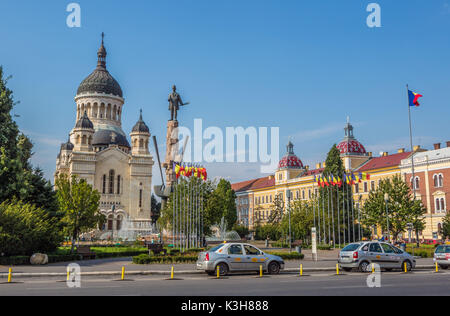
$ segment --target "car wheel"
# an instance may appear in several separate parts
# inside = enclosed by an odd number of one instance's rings
[[[360,263],[359,267],[359,271],[362,272],[368,272],[368,270],[369,262],[365,261],[364,261]]]
[[[352,268],[343,268],[343,270],[347,272],[351,272],[352,270]]]
[[[403,272],[404,270],[405,264],[406,262],[406,269],[409,273],[412,269],[412,266],[410,261],[409,260],[405,260],[402,264],[401,268],[402,270]]]
[[[217,272],[217,267],[219,268],[219,272],[220,276],[224,276],[228,274],[229,270],[228,265],[224,263],[219,263],[216,267],[216,274]]]
[[[448,269],[448,265],[439,265],[440,268],[446,270]]]
[[[276,262],[271,262],[268,267],[268,270],[269,274],[279,274],[280,272],[280,265]]]

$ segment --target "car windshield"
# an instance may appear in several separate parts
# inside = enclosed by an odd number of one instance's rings
[[[350,244],[346,246],[341,250],[343,251],[354,251],[358,249],[361,245],[360,243],[353,243],[355,244]]]
[[[450,246],[447,246],[441,245],[439,246],[438,246],[435,252],[438,253],[450,253]]]
[[[209,252],[214,252],[218,250],[224,246],[224,244],[219,244],[221,245],[218,245],[210,249]]]

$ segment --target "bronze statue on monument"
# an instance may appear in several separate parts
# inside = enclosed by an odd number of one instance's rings
[[[170,93],[168,98],[169,106],[169,110],[171,113],[171,117],[170,121],[177,121],[177,113],[180,108],[180,106],[184,106],[189,104],[189,102],[185,103],[183,103],[181,98],[179,94],[177,93],[176,89],[176,85],[173,85],[172,89],[172,93]]]

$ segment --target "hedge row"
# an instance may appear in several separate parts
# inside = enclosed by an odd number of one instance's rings
[[[198,257],[195,255],[190,255],[160,256],[151,256],[147,254],[143,254],[133,257],[133,263],[138,264],[150,264],[159,263],[163,264],[170,263],[194,263],[196,262]]]
[[[295,252],[289,253],[283,253],[271,252],[267,254],[269,254],[281,257],[284,260],[300,260],[304,259],[304,254],[299,253]]]

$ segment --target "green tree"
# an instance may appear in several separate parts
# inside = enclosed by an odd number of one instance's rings
[[[62,174],[56,181],[57,195],[60,209],[64,212],[63,222],[65,225],[65,230],[72,240],[72,245],[71,252],[73,252],[75,242],[80,234],[100,226],[104,223],[105,217],[99,211],[100,193],[96,190],[83,179],[80,179],[73,175],[70,180],[66,175]]]
[[[227,229],[230,231],[235,224],[237,220],[237,214],[235,201],[236,197],[235,192],[232,190],[230,182],[222,178],[217,185],[217,186],[208,199],[205,210],[205,216],[212,225],[220,223],[222,217],[224,217],[227,222]]]
[[[161,211],[158,221],[159,226],[168,230],[172,230],[173,222],[173,205],[176,195],[176,205],[188,205],[189,198],[187,193],[190,192],[192,187],[196,187],[196,203],[197,203],[203,206],[203,226],[202,228],[205,235],[209,235],[211,232],[211,226],[215,224],[215,217],[211,216],[206,210],[205,206],[207,205],[208,201],[216,187],[214,183],[211,180],[203,181],[197,178],[192,177],[190,178],[180,178],[176,187],[177,195],[172,191],[165,206]],[[183,213],[189,209],[186,207],[181,208],[182,214],[177,214],[185,219],[185,213]]]
[[[234,225],[233,230],[237,232],[241,238],[243,238],[249,234],[249,230],[247,226],[243,225],[239,225],[235,224],[235,227]]]
[[[152,223],[156,223],[161,213],[161,202],[158,202],[154,194],[151,194],[151,215]]]
[[[311,230],[314,224],[314,216],[313,214],[312,203],[307,202],[298,200],[291,203],[290,207],[291,215],[291,234],[293,240],[298,239],[302,240],[303,243],[307,243],[310,238]],[[283,218],[280,227],[286,236],[288,235],[289,229],[289,218],[287,213]]]
[[[442,224],[441,233],[444,239],[446,238],[450,238],[450,212],[448,212],[446,216],[444,218]]]
[[[279,224],[281,221],[283,217],[284,207],[284,202],[281,196],[281,195],[276,194],[275,197],[269,213],[268,222],[268,223],[273,224]]]
[[[370,226],[377,225],[387,232],[387,218],[389,221],[389,230],[394,240],[397,240],[399,234],[405,231],[408,223],[413,223],[417,229],[423,226],[423,216],[426,211],[421,201],[413,199],[408,185],[397,175],[392,178],[381,180],[377,189],[369,193],[369,197],[364,204],[362,211],[362,221],[365,225]],[[385,194],[388,193],[387,210],[386,216],[386,207]]]
[[[14,200],[10,202],[4,202],[0,204],[0,255],[12,256],[15,255],[31,255],[36,252],[49,252],[54,251],[63,239],[63,236],[57,226],[57,220],[54,218],[50,218],[49,214],[44,210],[33,205],[24,203],[21,201]]]
[[[45,180],[42,172],[39,168],[33,169],[30,162],[33,146],[30,140],[20,132],[17,125],[11,117],[11,112],[15,104],[12,91],[6,87],[9,78],[3,80],[3,70],[0,66],[0,184],[0,202],[11,200],[15,198],[34,205],[45,210],[52,216],[58,216],[58,210],[57,206],[56,195],[49,181]]]

